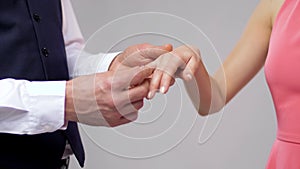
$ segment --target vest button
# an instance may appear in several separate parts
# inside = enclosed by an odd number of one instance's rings
[[[49,56],[49,52],[47,48],[42,48],[41,51],[44,56],[47,57]]]
[[[40,22],[41,21],[41,17],[37,14],[35,14],[37,13],[33,14],[33,18],[36,22]]]

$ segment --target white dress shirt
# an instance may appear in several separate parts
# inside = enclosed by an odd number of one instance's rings
[[[62,128],[65,122],[64,116],[65,100],[65,93],[66,81],[42,81],[44,82],[10,79],[2,79],[0,83],[0,133],[27,134],[36,134],[55,131]],[[62,0],[63,18],[63,33],[66,49],[69,74],[71,78],[81,75],[85,75],[94,73],[107,71],[110,64],[114,58],[119,53],[110,53],[106,54],[102,53],[95,55],[84,54],[84,59],[81,54],[79,60],[78,57],[84,45],[84,40],[79,27],[71,4],[69,0]]]

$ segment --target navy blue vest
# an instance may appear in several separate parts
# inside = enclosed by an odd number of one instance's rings
[[[62,17],[61,4],[60,0],[0,0],[0,79],[8,78],[23,79],[34,81],[68,80],[69,78],[63,37],[62,32]],[[60,130],[52,133],[47,133],[35,135],[19,135],[0,133],[0,169],[56,169],[60,163],[62,155],[64,151],[66,140],[68,140],[81,166],[83,166],[84,160],[84,153],[76,122],[69,122],[67,131]]]

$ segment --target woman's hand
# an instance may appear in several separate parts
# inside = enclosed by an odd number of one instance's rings
[[[175,81],[175,77],[179,77],[186,81],[192,80],[195,75],[201,64],[201,57],[199,49],[192,46],[184,45],[175,49],[171,52],[163,54],[153,62],[147,65],[147,66],[156,68],[152,76],[149,92],[147,98],[152,99],[158,90],[162,93],[166,93],[168,91],[169,87],[173,85]]]

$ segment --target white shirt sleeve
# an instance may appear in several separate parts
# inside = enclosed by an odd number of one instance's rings
[[[0,93],[0,133],[27,134],[36,134],[55,131],[64,125],[64,113],[65,91],[65,81],[37,82],[31,82],[24,80],[4,79],[0,80],[0,84],[1,88]]]
[[[105,53],[91,54],[84,51],[84,39],[82,35],[71,4],[70,0],[62,0],[63,14],[63,31],[66,48],[68,66],[69,70],[69,74],[72,79],[78,76],[91,74],[103,72],[107,71],[110,65],[113,60],[120,52],[110,53]]]
[[[56,81],[32,82],[24,80],[6,79],[2,79],[0,82],[0,133],[25,134],[37,134],[55,131],[59,129],[64,129],[65,117],[64,113],[65,103],[65,81]],[[67,59],[70,77],[75,77],[77,76],[107,71],[110,64],[118,53],[111,53],[107,54],[101,53],[96,55],[92,55],[87,53],[81,52],[84,45],[84,40],[75,17],[71,4],[69,0],[62,1],[63,17],[63,33],[66,47]]]

